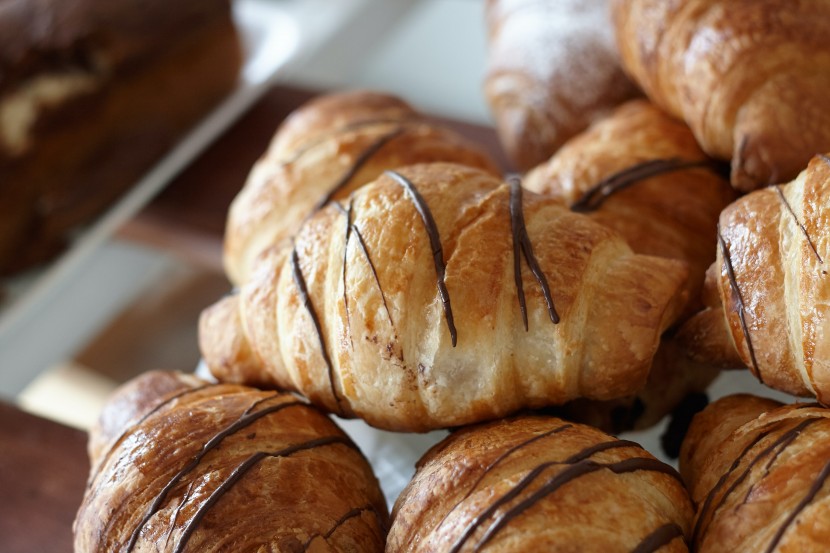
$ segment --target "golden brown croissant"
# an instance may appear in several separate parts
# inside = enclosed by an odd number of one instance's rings
[[[659,551],[664,553],[688,551],[684,541],[691,528],[693,508],[678,474],[633,442],[618,440],[593,428],[549,417],[527,416],[458,430],[432,449],[419,461],[416,475],[395,504],[386,553],[407,551],[459,553],[483,550],[496,552],[519,551],[573,552],[580,551],[643,553]]]
[[[681,469],[697,507],[697,515],[692,535],[693,545],[700,553],[739,552],[753,553],[816,552],[826,551],[830,533],[828,503],[830,488],[826,483],[830,469],[830,411],[815,404],[799,404],[783,406],[779,402],[743,395],[727,397],[712,404],[695,418],[683,447]]]
[[[612,7],[623,66],[655,103],[688,123],[704,150],[714,157],[732,161],[732,185],[744,191],[793,179],[815,153],[830,150],[830,111],[826,110],[826,92],[830,86],[830,5],[824,0],[691,0],[679,2],[660,0],[613,0]]]
[[[827,231],[830,212],[830,159],[818,155],[810,163],[808,168],[792,183],[753,192],[729,206],[721,215],[716,262],[707,275],[704,298],[708,307],[685,324],[680,333],[691,354],[698,359],[718,362],[726,366],[738,363],[749,367],[764,384],[795,395],[814,395],[824,404],[830,401],[830,283],[825,262],[830,254],[830,235]]]
[[[609,399],[629,395],[643,386],[661,333],[679,313],[686,270],[682,262],[634,255],[621,237],[586,217],[566,211],[554,200],[526,192],[515,182],[509,185],[483,171],[455,164],[436,163],[412,166],[389,172],[354,193],[345,204],[332,204],[309,219],[292,243],[278,245],[261,259],[254,278],[238,294],[229,296],[203,313],[200,334],[203,357],[218,379],[274,385],[299,392],[332,412],[360,417],[380,428],[417,431],[464,424],[501,416],[521,408],[564,403],[578,397]]]
[[[369,465],[355,445],[332,421],[310,405],[286,393],[264,392],[232,384],[209,384],[192,376],[152,371],[123,386],[106,406],[99,427],[93,430],[90,443],[92,470],[87,490],[75,522],[75,552],[183,551],[383,551],[388,514],[382,493]]]
[[[489,43],[488,64],[484,90],[504,148],[518,169],[527,170],[550,157],[564,142],[617,105],[637,94],[636,88],[623,73],[614,43],[607,0],[488,0],[486,7]]]
[[[689,264],[690,274],[686,287],[690,301],[688,308],[689,314],[700,309],[700,294],[705,272],[715,258],[716,228],[719,214],[736,196],[726,180],[718,174],[717,168],[700,149],[688,127],[666,115],[647,101],[635,100],[626,104],[567,143],[549,160],[528,173],[523,183],[527,189],[561,198],[571,209],[585,214],[620,233],[636,253],[684,260]]]
[[[331,200],[344,198],[353,190],[379,176],[384,170],[415,163],[439,161],[454,162],[474,166],[499,174],[498,169],[480,149],[453,132],[430,123],[399,98],[373,92],[359,91],[326,95],[311,101],[292,114],[280,128],[269,149],[254,167],[245,186],[232,203],[228,218],[225,239],[225,267],[230,280],[238,286],[249,280],[254,258],[270,245],[293,235],[308,215]]]

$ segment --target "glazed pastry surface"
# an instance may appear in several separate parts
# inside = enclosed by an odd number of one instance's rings
[[[277,132],[268,150],[253,168],[244,187],[230,206],[225,236],[224,262],[227,275],[235,285],[244,284],[251,276],[252,266],[257,255],[274,243],[293,236],[306,218],[332,200],[341,200],[358,187],[377,178],[383,171],[410,164],[443,161],[474,166],[498,175],[497,167],[479,148],[455,133],[428,121],[399,98],[366,90],[325,95],[312,100],[291,114]]]
[[[654,0],[611,0],[619,48],[624,68],[655,103],[673,115],[685,120],[706,152],[716,158],[732,161],[732,185],[744,192],[771,184],[786,182],[796,177],[813,155],[830,150],[830,111],[824,108],[826,92],[830,85],[830,4],[824,0],[706,0],[676,1]]]
[[[754,192],[733,203],[721,214],[716,262],[707,274],[704,297],[707,308],[686,323],[681,332],[689,352],[697,359],[717,362],[725,366],[746,366],[766,385],[798,396],[815,396],[823,403],[830,401],[830,281],[825,261],[830,255],[830,234],[827,230],[830,217],[830,159],[820,154],[812,160],[806,170],[791,183]]]
[[[677,473],[632,442],[618,440],[595,429],[551,417],[525,416],[457,430],[420,459],[415,477],[396,502],[386,553],[404,552],[539,551],[564,552],[582,551],[631,552],[687,552],[685,537],[690,533],[693,514],[691,503]]]
[[[239,551],[382,551],[387,525],[387,506],[370,466],[355,445],[331,420],[305,402],[288,394],[261,391],[232,384],[212,384],[179,373],[151,372],[137,378],[118,390],[105,408],[100,424],[91,434],[90,451],[92,469],[86,493],[74,525],[76,553],[106,551],[222,552]]]
[[[697,508],[697,515],[692,537],[695,550],[702,553],[741,552],[754,553],[815,552],[826,551],[830,530],[827,524],[830,487],[827,482],[830,469],[830,411],[814,403],[783,406],[775,401],[744,395],[723,398],[712,404],[695,418],[683,447],[680,467]]]
[[[420,431],[499,417],[522,408],[564,403],[574,398],[611,399],[632,394],[643,386],[661,334],[679,314],[686,271],[683,262],[635,255],[617,234],[581,215],[569,212],[553,199],[524,192],[515,180],[507,184],[483,171],[458,165],[437,163],[413,166],[388,172],[341,203],[330,205],[308,220],[293,242],[277,244],[261,258],[254,277],[238,294],[227,297],[203,313],[200,334],[203,355],[214,374],[222,380],[265,383],[297,391],[332,412],[364,418],[368,423],[386,429]]]

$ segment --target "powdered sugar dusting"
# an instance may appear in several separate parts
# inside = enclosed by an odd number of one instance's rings
[[[592,81],[600,80],[598,74],[619,68],[607,3],[605,0],[560,0],[544,2],[537,0],[501,0],[502,11],[509,16],[498,30],[498,38],[491,53],[492,67],[512,66],[529,72],[538,78],[545,79],[555,72],[559,77],[582,78]],[[594,64],[590,65],[580,58],[588,54]],[[597,57],[605,58],[606,66],[596,64]]]

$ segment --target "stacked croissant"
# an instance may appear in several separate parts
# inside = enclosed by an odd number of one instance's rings
[[[485,87],[505,149],[522,175],[499,176],[502,169],[474,144],[418,113],[398,97],[361,90],[312,99],[285,121],[229,210],[224,265],[235,290],[204,311],[200,323],[200,348],[216,383],[174,373],[150,373],[126,385],[112,398],[91,438],[92,475],[76,523],[76,551],[477,551],[750,552],[823,551],[829,537],[830,461],[830,281],[823,263],[830,254],[830,157],[830,115],[817,108],[830,78],[830,5],[820,1],[626,0],[548,3],[537,0],[488,0],[492,63]],[[605,433],[651,426],[710,384],[720,369],[748,367],[762,384],[819,402],[788,405],[744,394],[717,400],[695,416],[680,447],[680,473],[633,443]],[[450,435],[424,455],[390,517],[368,460],[324,412],[361,419],[378,428],[406,433],[451,428]],[[542,64],[509,52],[544,51],[569,14],[577,22]]]

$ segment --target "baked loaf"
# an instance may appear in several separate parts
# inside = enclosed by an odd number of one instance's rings
[[[687,552],[685,537],[689,535],[694,510],[678,474],[632,442],[618,440],[595,429],[549,417],[528,416],[457,430],[419,460],[415,477],[397,500],[386,548],[387,553],[407,551],[452,553],[485,550],[494,552],[523,551],[568,552],[572,551],[635,552]]]
[[[684,260],[688,264],[690,272],[686,287],[688,298],[687,315],[698,311],[702,305],[700,295],[706,270],[715,258],[718,214],[737,197],[725,177],[719,174],[719,167],[704,154],[686,125],[668,116],[645,100],[635,100],[626,104],[567,143],[549,160],[529,172],[522,182],[527,189],[559,198],[572,210],[582,213],[620,233],[636,253]]]
[[[206,383],[196,378],[174,373],[152,372],[125,385],[110,399],[90,440],[91,474],[86,493],[75,522],[75,552],[183,551],[383,551],[388,516],[385,502],[369,464],[351,440],[325,415],[291,395],[260,391],[235,385]]]
[[[693,0],[681,2],[667,2],[663,0],[612,0],[618,46],[625,69],[657,105],[687,122],[705,151],[714,157],[732,161],[732,185],[743,191],[794,179],[813,154],[830,150],[830,112],[824,108],[830,80],[830,4],[824,0]]]
[[[662,331],[673,322],[683,303],[680,291],[687,272],[682,262],[634,255],[619,235],[583,216],[564,210],[556,200],[522,192],[518,183],[507,184],[479,169],[437,162],[390,171],[352,194],[344,204],[334,203],[314,214],[291,242],[278,244],[260,259],[253,280],[203,313],[199,339],[206,363],[220,380],[255,383],[299,391],[314,403],[339,414],[359,417],[380,428],[415,431],[465,424],[506,415],[521,408],[563,403],[576,398],[610,399],[630,395],[643,386]]]
[[[747,366],[766,385],[796,395],[815,396],[824,404],[830,402],[830,281],[824,261],[830,256],[830,236],[827,232],[830,196],[830,159],[818,155],[793,183],[753,192],[729,206],[720,217],[717,260],[707,275],[704,297],[707,308],[686,323],[680,332],[687,349],[695,358],[728,366]]]
[[[22,0],[3,3],[0,13],[0,223],[0,274],[12,272],[44,260],[59,251],[71,229],[95,216],[129,186],[187,130],[235,86],[241,61],[240,45],[227,0],[144,1],[130,0]]]
[[[830,533],[827,523],[830,466],[830,411],[815,404],[799,404],[784,406],[771,400],[741,395],[727,397],[712,404],[695,418],[683,447],[680,467],[698,510],[692,537],[694,550],[703,553],[733,552],[760,553],[782,553],[792,551],[808,553],[826,551]]]
[[[607,0],[488,0],[486,7],[489,46],[487,71],[484,84],[485,96],[495,120],[500,139],[508,155],[519,170],[527,170],[550,157],[564,142],[617,105],[637,94],[637,90],[622,71],[614,43]]]
[[[244,187],[231,205],[226,228],[224,258],[226,272],[233,284],[240,285],[249,280],[255,257],[272,244],[293,235],[310,214],[332,200],[341,200],[358,187],[377,178],[384,170],[416,163],[440,161],[459,163],[481,168],[498,175],[498,168],[479,148],[448,129],[436,125],[417,113],[406,103],[395,97],[370,91],[353,91],[321,96],[300,107],[281,126],[267,151],[254,167]]]
[[[495,120],[500,139],[508,155],[519,170],[527,170],[547,159],[569,138],[585,129],[591,122],[605,115],[615,106],[636,95],[638,91],[622,71],[614,43],[607,0],[488,0],[486,7],[489,46],[487,71],[484,84],[485,96]]]

